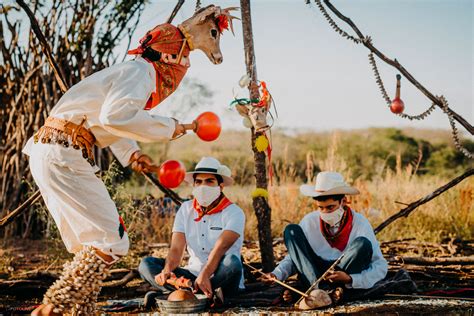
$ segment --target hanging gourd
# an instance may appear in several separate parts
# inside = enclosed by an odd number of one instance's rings
[[[392,102],[390,106],[390,110],[395,114],[399,114],[403,112],[404,110],[404,103],[401,99],[400,97],[401,81],[401,75],[399,74],[397,74],[396,79],[397,77],[396,95]]]

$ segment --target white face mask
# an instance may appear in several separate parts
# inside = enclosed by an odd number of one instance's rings
[[[344,210],[342,206],[339,207],[339,208],[334,211],[330,213],[326,213],[320,212],[320,216],[322,220],[331,226],[335,226],[338,222],[339,223],[343,216],[344,212]]]
[[[220,186],[212,186],[214,187],[203,185],[198,186],[194,187],[193,192],[192,192],[197,201],[201,206],[206,207],[210,205],[213,202],[219,197],[221,193]]]

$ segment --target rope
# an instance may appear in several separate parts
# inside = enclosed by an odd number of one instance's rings
[[[316,3],[319,9],[330,25],[333,29],[343,37],[349,40],[351,40],[355,43],[358,44],[362,42],[362,40],[353,36],[350,35],[339,27],[336,23],[330,16],[327,12],[323,5],[322,6],[321,0],[315,0]]]
[[[374,56],[371,51],[368,56],[369,58],[369,63],[371,64],[375,79],[381,93],[384,99],[389,107],[392,102],[387,93],[380,75]],[[396,114],[399,116],[406,119],[413,120],[423,120],[433,112],[437,104],[433,103],[427,110],[420,114],[416,115],[409,115],[404,113]]]
[[[455,125],[455,121],[452,114],[449,110],[449,107],[448,102],[444,96],[440,96],[438,99],[441,101],[442,105],[443,112],[448,116],[448,119],[452,129],[452,135],[454,143],[456,148],[460,151],[467,157],[471,159],[474,159],[474,154],[468,151],[461,143],[459,139],[458,131]]]

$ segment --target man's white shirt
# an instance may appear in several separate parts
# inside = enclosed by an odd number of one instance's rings
[[[352,280],[352,288],[366,289],[371,287],[377,282],[385,277],[388,269],[388,264],[381,252],[380,247],[369,221],[362,215],[356,212],[352,211],[353,217],[353,226],[349,238],[347,246],[357,237],[366,237],[371,243],[373,252],[369,268],[358,274],[351,274]],[[336,260],[342,253],[339,249],[331,247],[321,232],[320,225],[320,211],[313,211],[305,216],[299,223],[313,251],[324,260]],[[273,273],[278,279],[282,281],[298,271],[297,270],[288,254],[279,264],[275,269]]]
[[[195,275],[198,276],[206,263],[211,252],[217,240],[224,230],[232,231],[240,235],[234,243],[226,252],[227,255],[234,254],[240,261],[243,241],[245,222],[245,215],[241,208],[234,204],[230,205],[218,213],[204,216],[200,221],[194,221],[198,216],[192,205],[192,201],[186,201],[181,206],[176,215],[172,231],[173,233],[177,232],[184,233],[186,238],[187,250],[190,256],[188,264],[184,268],[188,270]],[[244,289],[243,280],[243,274],[239,287]]]

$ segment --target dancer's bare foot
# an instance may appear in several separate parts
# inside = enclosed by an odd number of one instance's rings
[[[54,305],[50,304],[47,305],[43,304],[42,304],[34,310],[33,311],[31,314],[33,316],[54,316],[59,315],[57,316],[61,315],[53,312],[54,308]]]

